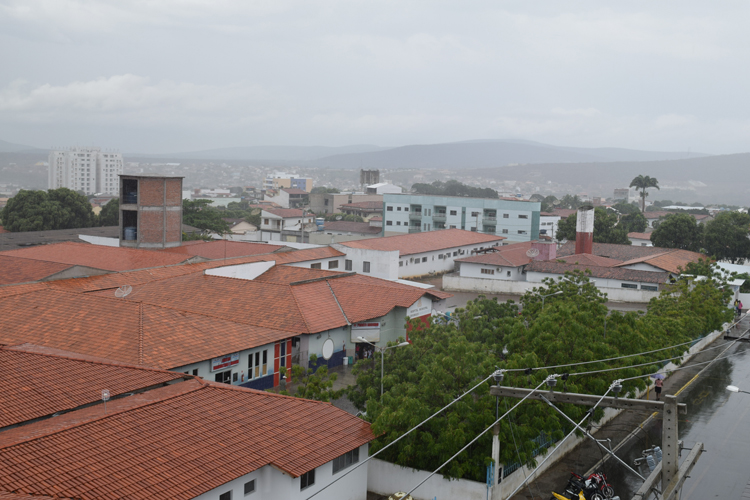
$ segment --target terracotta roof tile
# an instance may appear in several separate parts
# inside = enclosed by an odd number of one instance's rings
[[[655,254],[661,253],[665,250],[662,248],[602,243],[593,243],[592,253],[598,256],[605,257],[621,261],[626,261],[632,259]],[[558,248],[557,256],[562,257],[575,254],[575,241],[569,241]]]
[[[635,232],[631,232],[627,234],[628,238],[630,238],[650,240],[651,236],[652,233]]]
[[[696,263],[701,259],[706,259],[706,256],[698,253],[685,250],[675,249],[667,249],[659,248],[662,252],[657,254],[634,259],[618,264],[619,268],[640,263],[645,263],[671,273],[680,274],[680,268],[684,269],[690,263]]]
[[[38,281],[73,267],[69,264],[35,260],[18,257],[9,256],[0,254],[0,285],[30,282]]]
[[[351,203],[341,204],[341,208],[357,209],[366,210],[383,210],[383,201],[365,201],[363,202],[355,202]]]
[[[232,258],[258,255],[275,252],[283,248],[283,245],[277,245],[261,243],[239,242],[224,240],[218,240],[210,242],[197,242],[197,244],[170,248],[161,251],[192,256],[197,256],[213,260],[218,259]]]
[[[561,260],[570,264],[577,264],[587,266],[614,267],[622,262],[619,260],[618,260],[586,253],[582,254],[577,254],[559,257],[555,260]]]
[[[101,400],[101,389],[108,389],[112,397],[179,379],[184,375],[160,370],[139,368],[129,365],[90,360],[79,355],[51,350],[28,345],[0,348],[0,384],[4,387],[0,394],[0,428],[69,410]]]
[[[531,242],[522,242],[504,246],[494,247],[494,251],[479,254],[468,257],[454,260],[457,262],[466,262],[499,266],[516,267],[528,264],[532,259],[526,253],[531,247]]]
[[[0,488],[40,495],[68,496],[82,499],[125,498],[135,500],[156,498],[191,499],[269,464],[296,477],[374,439],[368,423],[328,404],[193,380],[113,401],[108,406],[107,416],[97,407],[80,410],[53,419],[54,426],[45,421],[17,428],[0,434]]]
[[[410,234],[391,236],[342,243],[342,245],[350,247],[384,251],[399,251],[400,256],[458,247],[463,245],[499,242],[507,238],[500,236],[493,236],[476,232],[457,229],[448,229]]]
[[[375,235],[381,233],[382,229],[381,227],[372,226],[367,222],[336,221],[329,221],[324,223],[324,231],[335,231],[370,234]]]
[[[111,271],[121,271],[157,267],[178,264],[187,260],[184,256],[157,251],[116,247],[108,247],[84,243],[64,242],[55,244],[43,245],[2,252],[0,256],[12,256],[30,259],[74,265],[78,265]]]
[[[653,283],[666,283],[670,278],[667,273],[634,270],[615,267],[606,267],[561,263],[554,261],[532,261],[526,268],[526,272],[536,272],[556,274],[562,274],[573,271],[591,271],[591,278],[597,278],[616,279],[620,280]]]
[[[279,217],[285,218],[302,217],[303,215],[303,211],[299,209],[280,209],[264,208],[263,211]],[[315,215],[310,212],[307,215],[311,216]]]

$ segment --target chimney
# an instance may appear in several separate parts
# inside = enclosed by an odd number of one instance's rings
[[[591,254],[593,253],[593,242],[594,216],[595,212],[593,206],[586,205],[579,208],[577,213],[576,234],[575,253],[580,254],[584,253]]]
[[[532,259],[538,261],[543,261],[554,260],[556,257],[556,244],[552,242],[534,241],[531,244],[531,248],[538,251],[538,252],[532,250],[531,255],[536,254]]]

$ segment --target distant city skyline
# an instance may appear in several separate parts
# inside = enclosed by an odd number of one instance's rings
[[[168,153],[231,147],[279,145],[332,146],[371,144],[386,147],[480,139],[522,139],[573,147],[615,147],[655,151],[687,151],[718,154],[749,152],[750,113],[745,95],[750,72],[743,64],[750,46],[745,25],[750,6],[742,2],[725,2],[720,7],[692,0],[675,5],[583,1],[565,5],[555,1],[481,3],[297,1],[217,2],[164,0],[109,3],[77,0],[7,0],[0,9],[0,35],[4,49],[0,56],[0,140],[46,148],[69,144],[96,145],[125,152]]]

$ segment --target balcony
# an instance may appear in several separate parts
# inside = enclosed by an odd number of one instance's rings
[[[446,213],[444,212],[436,212],[433,216],[432,218],[434,222],[445,222],[446,220]]]
[[[482,220],[483,225],[496,225],[497,221],[497,217],[493,216],[483,215]]]
[[[412,233],[418,233],[422,232],[421,227],[419,226],[409,226],[409,231],[407,231],[411,234]]]
[[[422,217],[422,213],[421,211],[417,212],[413,212],[413,211],[409,213],[409,219],[412,220],[416,220],[421,221]]]

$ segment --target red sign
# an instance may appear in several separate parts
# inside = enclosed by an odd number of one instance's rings
[[[232,354],[217,358],[213,358],[211,361],[211,371],[215,371],[230,367],[239,364],[239,353],[234,353]]]

